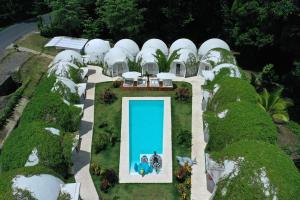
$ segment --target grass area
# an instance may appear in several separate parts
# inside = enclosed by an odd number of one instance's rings
[[[174,91],[165,92],[157,91],[124,91],[117,88],[112,88],[112,82],[97,84],[96,87],[95,114],[94,133],[94,138],[98,135],[103,133],[103,129],[98,127],[104,122],[107,122],[108,126],[113,129],[113,133],[120,138],[121,126],[121,107],[122,97],[129,97],[150,96],[157,97],[168,96],[172,97],[171,101],[172,119],[172,142],[173,164],[173,169],[174,173],[178,171],[179,167],[176,160],[175,156],[191,156],[191,148],[182,146],[178,144],[178,136],[182,130],[187,130],[191,133],[191,123],[192,109],[191,102],[185,104],[174,99]],[[176,181],[174,177],[173,184],[118,184],[107,193],[100,192],[100,178],[96,176],[92,176],[99,194],[104,199],[113,199],[114,197],[118,197],[123,200],[130,200],[134,198],[136,199],[151,200],[155,199],[166,200],[170,200],[179,199],[179,194],[176,188]],[[119,164],[120,144],[119,142],[113,146],[109,145],[107,149],[103,150],[98,154],[95,153],[93,144],[92,162],[97,163],[101,166],[101,169],[113,168],[118,174],[119,170]],[[113,103],[109,105],[100,103],[100,95],[104,90],[106,88],[110,88],[117,96],[117,100]],[[178,87],[184,84],[191,88],[191,85],[184,83],[176,83]],[[189,141],[191,145],[191,135],[188,135]]]
[[[24,47],[37,51],[54,56],[60,51],[53,47],[50,47],[44,48],[44,46],[49,40],[49,38],[46,38],[42,36],[38,33],[33,33],[28,35],[16,42],[18,46]]]
[[[30,81],[28,85],[25,90],[23,95],[27,97],[31,97],[36,87],[44,73],[47,71],[47,67],[51,61],[51,59],[45,57],[37,56],[39,55],[34,55],[25,63],[23,65],[20,69],[20,77],[22,82],[23,82],[29,79]]]

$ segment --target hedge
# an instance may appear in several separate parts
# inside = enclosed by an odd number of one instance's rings
[[[217,185],[217,188],[214,200],[237,200],[241,199],[245,200],[262,199],[268,199],[272,200],[274,195],[267,196],[263,191],[264,187],[260,180],[259,174],[264,170],[270,182],[270,185],[276,192],[277,199],[284,200],[295,200],[300,199],[300,174],[293,163],[287,155],[276,146],[259,141],[240,141],[240,142],[230,145],[221,152],[215,152],[211,154],[212,158],[218,161],[231,160],[237,161],[240,158],[244,158],[244,161],[239,162],[239,168],[237,176],[227,177],[220,180]]]
[[[8,101],[5,107],[0,112],[0,128],[4,127],[6,125],[7,121],[7,120],[12,114],[16,106],[21,98],[23,94],[24,90],[28,84],[30,82],[28,81],[27,81],[19,88],[10,96]]]
[[[0,174],[0,200],[15,200],[14,196],[13,198],[12,183],[12,179],[16,177],[18,175],[31,176],[41,174],[49,174],[57,177],[63,180],[63,178],[59,176],[56,172],[46,167],[40,166],[34,166],[36,167],[31,167],[21,168]]]
[[[217,110],[224,109],[224,106],[229,103],[238,101],[238,99],[241,101],[245,101],[256,104],[257,100],[257,94],[255,88],[248,82],[244,80],[237,78],[228,77],[224,77],[223,79],[218,82],[218,84],[220,87],[219,89],[213,97],[209,102],[208,106],[208,110],[212,110],[213,111]]]
[[[211,112],[207,112],[203,115],[205,120],[209,126],[209,140],[206,149],[208,151],[220,151],[228,145],[243,139],[248,139],[261,140],[270,143],[276,143],[277,137],[277,130],[270,116],[264,111],[256,105],[251,103],[245,102],[234,102],[226,105],[225,109],[228,109],[227,115],[222,119],[217,117],[217,113]]]
[[[37,148],[38,152],[39,160],[39,165],[43,165],[51,168],[64,175],[66,174],[62,170],[66,170],[71,160],[70,156],[65,156],[66,152],[67,152],[71,155],[72,141],[68,140],[64,140],[64,135],[72,135],[69,133],[60,132],[60,136],[54,135],[45,129],[47,126],[43,123],[37,122],[28,123],[22,124],[11,133],[10,137],[8,137],[2,149],[0,160],[1,171],[7,171],[13,169],[19,168],[24,166],[29,156],[34,148]]]

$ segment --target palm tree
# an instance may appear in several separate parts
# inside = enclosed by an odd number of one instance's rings
[[[171,63],[176,59],[178,59],[180,55],[178,53],[179,50],[173,51],[171,55],[169,57],[164,54],[159,48],[156,52],[156,54],[154,55],[157,60],[157,63],[161,72],[169,72]]]
[[[258,105],[264,110],[270,114],[274,122],[279,123],[284,123],[289,121],[289,116],[287,111],[288,107],[292,106],[293,104],[292,100],[284,98],[281,98],[283,88],[280,88],[271,94],[264,88],[262,93],[258,96]]]

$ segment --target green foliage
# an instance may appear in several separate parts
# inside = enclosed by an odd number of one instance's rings
[[[257,74],[251,73],[251,83],[255,86],[257,90],[262,90],[262,88],[272,88],[272,87],[277,85],[277,83],[275,83],[279,80],[279,76],[276,73],[274,69],[274,65],[272,64],[267,64],[267,65],[263,67],[262,71]]]
[[[255,104],[257,101],[257,94],[253,86],[249,84],[250,83],[246,81],[238,78],[227,77],[225,77],[217,83],[220,87],[219,89],[210,101],[209,100],[208,106],[208,110],[215,111],[217,110],[221,112],[225,105],[232,102],[241,101],[246,101]]]
[[[75,69],[71,67],[69,68],[70,78],[74,83],[82,83],[83,80],[82,79],[80,74],[81,72],[80,68],[79,70],[77,69]]]
[[[60,191],[60,193],[57,200],[71,200],[71,197],[69,193],[61,193]]]
[[[183,130],[180,132],[179,133],[177,137],[178,139],[178,144],[186,147],[190,147],[191,146],[190,135],[191,137],[191,132],[188,130]]]
[[[295,135],[297,135],[300,140],[300,124],[297,124],[299,123],[293,121],[289,121],[287,124],[288,129],[292,131]]]
[[[232,52],[225,49],[219,48],[215,48],[211,50],[206,54],[204,60],[205,58],[206,62],[210,63],[210,64],[212,67],[213,68],[218,65],[225,63],[234,64],[235,66],[236,62],[235,57],[232,53]],[[218,60],[216,60],[216,56],[215,55],[217,52],[220,56]]]
[[[112,104],[117,98],[117,97],[114,92],[113,92],[108,88],[106,88],[102,93],[100,96],[100,101],[103,103],[108,104]]]
[[[110,32],[110,34],[114,36],[114,38],[118,38],[122,35],[124,37],[134,38],[138,37],[143,27],[143,14],[142,16],[143,9],[138,9],[138,2],[135,0],[98,0],[97,3],[98,6],[96,11],[101,17],[101,19]]]
[[[132,61],[129,59],[127,59],[128,63],[129,71],[134,71],[139,72],[143,71],[140,69],[142,69],[141,64],[142,60],[141,58],[137,61]]]
[[[276,43],[278,39],[282,37],[281,35],[284,31],[281,29],[290,17],[296,12],[297,8],[293,2],[289,0],[272,1],[252,0],[235,0],[233,4],[227,3],[223,6],[224,21],[226,29],[225,29],[229,37],[234,41],[235,45],[240,47],[247,46],[252,46],[260,48]]]
[[[170,66],[172,62],[176,59],[178,59],[180,55],[178,53],[179,50],[173,51],[171,55],[170,56],[166,55],[159,49],[155,52],[157,53],[154,55],[157,60],[157,63],[159,67],[159,71],[162,72],[169,72],[170,70]]]
[[[71,103],[76,104],[80,103],[80,99],[79,94],[78,96],[76,89],[75,92],[72,92],[71,88],[70,88],[65,84],[61,81],[58,82],[56,82],[54,86],[55,86],[55,93],[56,93],[62,96],[63,98],[64,99]]]
[[[50,169],[43,166],[36,166],[32,167],[24,167],[13,170],[6,172],[0,174],[0,195],[1,193],[0,199],[3,200],[16,200],[14,196],[13,197],[12,184],[12,179],[18,175],[30,176],[40,174],[48,174],[61,178],[56,172]]]
[[[206,148],[209,151],[221,151],[225,147],[230,144],[244,139],[248,139],[259,140],[274,144],[277,139],[277,130],[275,125],[274,125],[270,116],[255,104],[246,102],[237,102],[229,103],[224,106],[224,109],[229,110],[224,118],[219,118],[215,115],[218,113],[206,112],[204,116],[205,121],[208,122],[209,134],[209,140]]]
[[[98,134],[94,136],[94,140],[95,140],[94,142],[95,146],[94,144],[95,153],[97,154],[103,150],[105,150],[107,146],[109,143],[109,138],[108,134],[104,133],[100,134]]]
[[[187,87],[179,87],[181,88],[177,88],[175,92],[175,99],[179,101],[185,102],[189,102],[191,100],[192,94],[189,88]]]
[[[191,55],[189,55],[189,57],[187,61],[185,63],[186,69],[186,73],[185,77],[196,76],[198,72],[199,66],[199,62],[196,57],[197,56]]]
[[[242,199],[246,200],[259,199],[272,199],[275,191],[277,199],[287,200],[294,199],[299,199],[300,192],[299,188],[300,182],[300,175],[293,163],[287,155],[276,146],[267,143],[256,141],[240,141],[240,142],[230,145],[220,152],[212,153],[212,157],[218,161],[231,160],[238,162],[239,169],[236,176],[229,176],[221,179],[217,185],[217,190],[214,199],[217,200],[221,199],[223,200]],[[264,192],[264,187],[259,176],[264,170],[270,182],[269,185],[271,191],[270,196],[266,196]],[[226,193],[224,196],[224,191],[226,187]],[[240,158],[244,158],[242,162]]]
[[[279,88],[274,92],[270,94],[265,88],[260,96],[259,94],[258,97],[258,104],[265,112],[269,113],[272,118],[274,122],[281,123],[285,123],[289,121],[289,117],[287,109],[294,104],[293,103],[290,99],[287,99],[281,98],[283,88]]]
[[[21,189],[17,188],[14,195],[15,200],[37,200],[37,199],[33,197],[31,192],[27,190],[23,189]]]
[[[1,128],[6,125],[7,120],[11,115],[13,112],[15,107],[19,101],[23,94],[24,90],[28,84],[29,82],[27,81],[10,96],[8,102],[6,104],[5,108],[0,110],[0,128]]]

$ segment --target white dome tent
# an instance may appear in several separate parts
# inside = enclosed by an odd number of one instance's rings
[[[157,51],[158,49],[162,51],[167,57],[168,53],[168,48],[167,46],[162,40],[158,39],[150,39],[146,41],[143,46],[142,49],[143,50],[150,48],[155,50],[155,54],[156,53],[156,49]]]
[[[216,66],[223,63],[230,63],[236,65],[236,60],[232,53],[231,52],[225,49],[219,48],[213,48],[215,49],[211,49],[206,55],[204,55],[200,61],[198,73],[198,75],[202,75],[203,73],[201,72],[211,70]]]
[[[85,78],[88,72],[88,69],[86,68],[80,68],[76,65],[70,62],[60,61],[60,62],[52,64],[49,65],[48,73],[48,77],[52,75],[54,75],[58,77],[62,77],[74,80],[75,77],[73,77],[72,70],[73,70],[78,74],[75,74],[75,76],[78,75],[82,81]]]
[[[92,64],[102,64],[105,55],[109,50],[111,48],[109,42],[101,39],[92,39],[85,45],[84,50],[85,54],[88,55],[88,59],[87,63]]]
[[[213,39],[210,39],[204,42],[200,47],[198,51],[198,55],[200,59],[208,53],[211,49],[220,48],[225,49],[229,51],[230,51],[230,48],[228,44],[224,41],[220,39],[216,38],[211,38]]]
[[[124,50],[120,48],[115,47],[111,49],[110,49],[104,58],[104,72],[105,74],[113,77],[120,76],[124,73],[129,71],[128,62],[128,57],[124,51]]]
[[[176,75],[176,76],[180,76],[183,77],[196,75],[198,70],[197,56],[196,55],[192,50],[188,49],[181,49],[179,51],[178,50],[179,58],[174,60],[171,64],[170,67],[170,72]]]
[[[136,58],[136,62],[140,62],[142,69],[142,74],[144,75],[147,73],[154,75],[158,74],[159,72],[159,66],[158,66],[156,57],[154,56],[156,53],[156,49],[150,48],[146,48],[139,52]]]
[[[220,73],[221,70],[224,69],[228,69],[229,71],[229,77],[232,77],[241,78],[241,74],[238,67],[236,65],[229,63],[224,63],[216,66],[211,70],[206,71],[206,70],[202,72],[203,74],[203,76],[206,81],[209,80],[211,81],[214,80],[215,76]]]
[[[121,48],[130,53],[132,55],[130,56],[136,57],[140,50],[138,45],[137,44],[137,43],[130,39],[122,39],[118,41],[114,46],[115,47]]]
[[[81,55],[77,52],[72,50],[65,50],[57,54],[53,60],[52,64],[53,63],[57,63],[61,61],[70,62],[75,64],[78,65],[84,66],[83,59]]]
[[[170,49],[170,54],[175,51],[181,49],[187,49],[191,50],[194,54],[197,54],[197,48],[195,44],[190,40],[185,38],[184,38],[176,40],[171,46]]]

